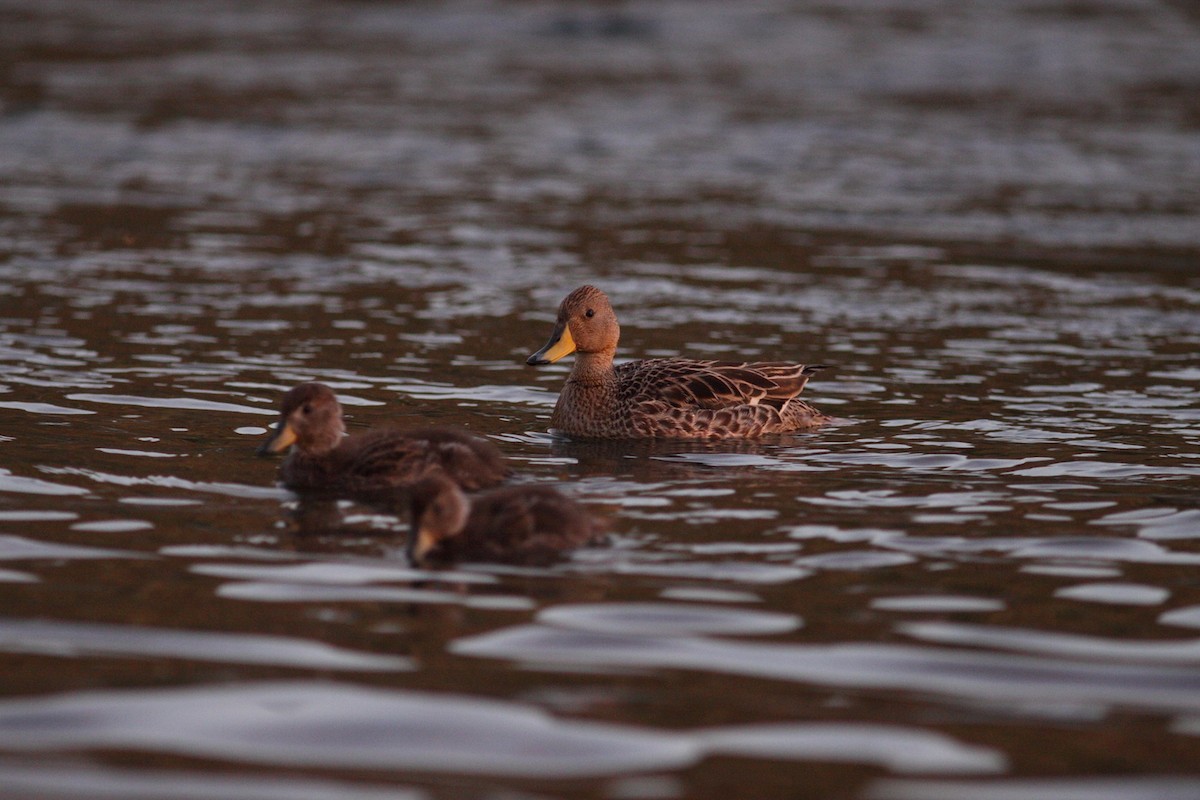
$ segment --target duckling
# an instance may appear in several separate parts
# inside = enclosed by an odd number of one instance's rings
[[[567,550],[601,541],[604,526],[577,503],[550,487],[533,485],[510,486],[479,494],[469,499],[457,485],[442,475],[435,474],[415,484],[411,491],[411,532],[408,544],[409,559],[415,564],[467,560],[546,564],[551,562]]]
[[[728,362],[673,358],[637,360],[613,366],[620,328],[607,295],[595,286],[585,285],[571,292],[560,304],[555,327],[547,344],[527,359],[529,366],[545,365],[577,352],[577,359],[558,399],[551,420],[552,428],[569,436],[587,438],[743,438],[811,429],[830,421],[830,417],[797,398],[812,375],[825,366],[772,362]]]
[[[460,430],[444,427],[429,427],[403,431],[383,429],[346,436],[341,407],[332,389],[320,383],[301,383],[283,397],[280,419],[274,431],[258,450],[258,455],[268,455],[292,448],[278,470],[283,484],[296,491],[340,493],[361,495],[386,494],[405,487],[433,473],[441,473],[470,491],[497,484],[510,473],[501,452],[488,441]]]

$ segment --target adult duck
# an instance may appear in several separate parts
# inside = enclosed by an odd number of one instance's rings
[[[577,352],[576,360],[552,413],[551,428],[569,436],[585,438],[745,438],[812,429],[832,419],[797,398],[809,379],[822,366],[775,362],[731,362],[672,358],[639,360],[613,365],[620,329],[608,297],[597,287],[586,285],[571,292],[560,304],[555,327],[547,344],[527,359],[529,365],[545,365]]]

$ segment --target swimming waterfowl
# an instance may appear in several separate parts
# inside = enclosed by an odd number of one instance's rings
[[[278,471],[283,484],[296,491],[359,494],[387,493],[405,487],[433,473],[443,474],[470,491],[500,483],[509,473],[503,456],[491,442],[460,430],[443,427],[430,427],[408,430],[384,429],[346,436],[341,407],[332,389],[320,383],[302,383],[288,392],[282,400],[280,420],[268,440],[258,450],[259,456],[290,450]]]
[[[595,286],[585,285],[571,292],[560,304],[555,327],[547,344],[527,359],[529,365],[546,365],[574,352],[578,356],[552,413],[551,427],[566,435],[587,438],[744,438],[816,428],[832,419],[797,398],[812,374],[825,366],[777,362],[727,362],[675,358],[639,360],[613,366],[620,328],[607,295]]]
[[[411,532],[408,545],[409,560],[419,565],[431,562],[488,561],[531,563],[548,563],[560,556],[564,551],[595,542],[601,537],[604,527],[579,504],[549,486],[527,485],[503,487],[468,498],[456,484],[441,475],[433,475],[413,485],[411,492]]]

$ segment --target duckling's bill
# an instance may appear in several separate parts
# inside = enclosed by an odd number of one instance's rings
[[[557,324],[547,344],[538,351],[528,357],[526,364],[533,366],[538,366],[552,363],[576,351],[576,346],[567,323],[564,321]]]
[[[408,546],[408,556],[411,563],[421,565],[438,543],[437,537],[422,526],[414,535],[410,535]]]
[[[258,448],[257,455],[264,456],[282,452],[296,442],[297,437],[295,431],[290,424],[282,421],[276,425],[270,437]]]

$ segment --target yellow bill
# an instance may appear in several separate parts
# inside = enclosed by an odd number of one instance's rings
[[[265,455],[282,452],[295,443],[297,436],[291,425],[281,421],[276,426],[275,430],[268,440],[263,443],[257,451],[258,455]]]
[[[568,327],[565,322],[560,322],[555,328],[547,344],[538,351],[529,356],[526,363],[533,366],[549,364],[555,362],[576,351],[576,345]]]
[[[434,549],[438,542],[437,537],[422,527],[410,541],[408,553],[411,562],[415,564],[422,564],[426,559],[429,553]]]

